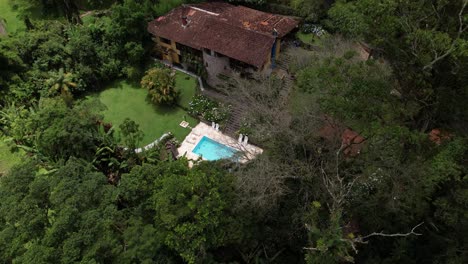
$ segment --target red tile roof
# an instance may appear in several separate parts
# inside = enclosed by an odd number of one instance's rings
[[[148,31],[154,35],[173,40],[184,45],[197,49],[207,48],[224,55],[257,67],[261,67],[266,61],[275,40],[273,33],[275,29],[279,37],[283,37],[298,25],[298,21],[288,17],[266,13],[245,7],[241,6],[235,6],[230,4],[217,2],[205,3],[187,5],[183,5],[174,9],[167,14],[152,21],[148,25]],[[183,17],[187,17],[188,24],[185,27]]]
[[[429,133],[429,139],[436,144],[439,145],[443,142],[452,138],[452,134],[449,133],[449,132],[436,128],[434,129],[432,129]]]
[[[347,157],[353,157],[358,155],[363,147],[364,141],[365,143],[365,138],[349,128],[344,127],[341,123],[335,122],[332,118],[325,116],[324,119],[324,123],[323,127],[319,131],[320,136],[330,141],[337,141],[341,143],[344,147],[343,154]]]

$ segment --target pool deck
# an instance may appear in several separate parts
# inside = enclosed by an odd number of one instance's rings
[[[260,148],[251,144],[246,144],[240,143],[235,139],[223,134],[221,131],[217,131],[210,126],[202,122],[195,126],[181,144],[181,145],[178,149],[179,157],[184,156],[191,160],[195,161],[199,159],[200,156],[192,152],[200,140],[205,136],[209,138],[232,148],[236,150],[240,151],[241,155],[239,158],[240,163],[244,163],[253,159],[257,155],[261,154],[264,151]]]

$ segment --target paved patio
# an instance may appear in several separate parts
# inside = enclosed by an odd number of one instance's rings
[[[237,150],[241,153],[239,160],[242,163],[244,163],[255,158],[255,156],[260,154],[264,151],[262,149],[256,146],[250,144],[246,144],[240,143],[235,139],[224,134],[220,131],[216,131],[215,129],[208,125],[202,122],[195,126],[181,144],[181,145],[178,149],[179,157],[184,156],[184,155],[190,160],[198,160],[200,156],[192,152],[192,151],[203,137],[204,136]]]

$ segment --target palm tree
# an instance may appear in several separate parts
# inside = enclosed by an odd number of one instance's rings
[[[65,73],[63,69],[61,67],[59,71],[55,73],[51,73],[51,77],[47,80],[46,84],[50,87],[48,91],[50,96],[54,96],[58,94],[60,94],[64,99],[64,100],[68,101],[72,99],[72,94],[71,89],[78,87],[76,83],[72,81],[73,77],[72,73],[69,72]]]
[[[148,70],[146,74],[143,78],[141,82],[141,87],[148,89],[151,100],[156,103],[170,105],[176,103],[179,93],[175,88],[175,77],[169,69],[165,68],[153,68]]]

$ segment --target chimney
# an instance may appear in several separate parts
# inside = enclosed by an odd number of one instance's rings
[[[184,28],[187,27],[187,26],[189,22],[187,18],[187,16],[182,16],[182,25]]]

